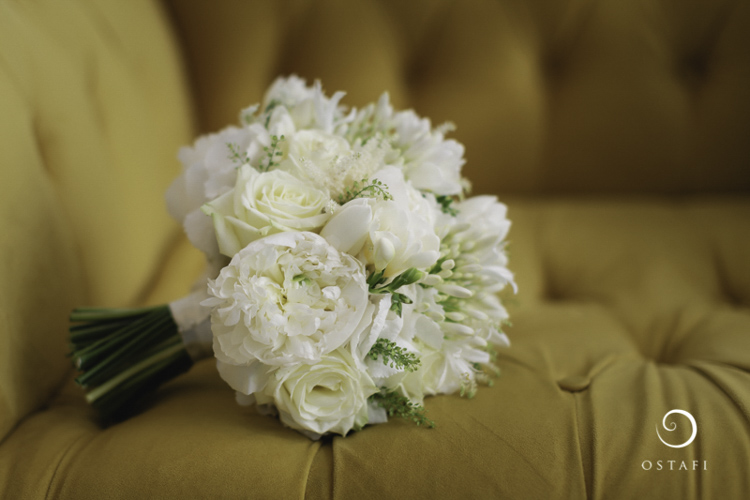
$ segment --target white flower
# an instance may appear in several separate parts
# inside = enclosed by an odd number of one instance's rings
[[[271,145],[273,135],[280,136],[294,132],[294,124],[284,108],[280,108],[269,117],[268,127],[255,122],[242,128],[229,127],[217,133],[200,137],[192,147],[184,147],[180,149],[179,158],[183,165],[183,172],[169,187],[166,194],[167,208],[172,217],[183,225],[188,238],[195,247],[204,252],[211,263],[218,262],[219,251],[211,219],[200,210],[203,205],[232,190],[236,183],[238,167],[244,163],[262,167],[267,161],[267,153],[265,149]]]
[[[298,169],[305,170],[305,163],[309,162],[319,169],[324,170],[335,161],[337,157],[347,154],[351,149],[350,145],[343,137],[315,130],[302,130],[297,133],[291,138],[289,148],[289,157]]]
[[[377,134],[387,137],[394,152],[388,158],[389,163],[403,167],[405,177],[419,190],[431,192],[437,195],[455,195],[461,193],[466,182],[460,175],[464,162],[464,146],[453,139],[445,139],[445,133],[454,127],[449,124],[433,129],[429,119],[421,118],[412,110],[395,112],[390,104],[388,94],[384,93],[376,104],[369,105],[358,112],[349,126],[347,136],[351,141],[368,140]]]
[[[384,167],[384,158],[387,152],[387,144],[374,140],[363,146],[359,145],[352,146],[341,136],[316,130],[302,130],[288,137],[288,154],[277,168],[291,172],[296,177],[330,193],[334,201],[356,182],[373,176],[375,172]]]
[[[278,103],[288,108],[292,108],[306,101],[313,99],[315,93],[312,87],[308,86],[305,80],[295,75],[291,75],[288,77],[279,77],[273,82],[267,91],[264,100],[264,108],[268,107],[274,103]]]
[[[478,367],[492,369],[493,365],[487,346],[490,342],[502,347],[509,344],[507,337],[499,331],[501,324],[508,316],[495,292],[510,284],[514,287],[513,276],[507,268],[504,243],[510,224],[506,217],[506,208],[493,197],[481,196],[456,204],[457,216],[442,215],[436,225],[441,236],[441,265],[424,282],[434,286],[416,287],[411,312],[404,320],[404,329],[416,332],[412,344],[420,353],[421,366],[416,372],[406,373],[396,381],[401,391],[417,402],[426,395],[454,392],[458,390],[470,395],[476,390],[477,382],[488,378]]]
[[[393,199],[389,200],[374,198],[356,198],[337,210],[320,233],[339,250],[355,255],[368,264],[372,264],[377,271],[384,270],[385,276],[392,277],[412,267],[424,269],[434,264],[438,259],[440,241],[434,230],[433,211],[425,199],[412,187],[404,181],[402,173],[396,167],[388,167],[378,172],[375,178],[386,184]]]
[[[487,278],[482,280],[484,285],[491,284],[492,291],[498,291],[508,284],[514,285],[512,275],[507,269],[507,257],[505,253],[505,239],[509,231],[511,223],[507,216],[507,207],[503,204],[498,202],[495,196],[475,196],[455,204],[458,214],[455,218],[454,224],[469,224],[467,230],[459,232],[463,251],[483,267],[482,271]],[[472,243],[469,247],[468,242]]]
[[[263,110],[269,110],[281,105],[287,109],[297,129],[315,129],[327,133],[341,132],[354,117],[354,113],[344,114],[345,108],[339,105],[340,100],[344,97],[345,92],[336,92],[330,99],[326,96],[319,81],[316,81],[312,87],[308,86],[304,79],[293,75],[286,78],[280,78],[275,81],[267,93],[264,101]]]
[[[317,363],[326,354],[345,344],[360,329],[368,325],[361,321],[368,306],[368,290],[362,265],[350,256],[339,252],[318,235],[308,232],[286,232],[276,234],[253,242],[236,254],[215,280],[209,281],[209,298],[203,304],[213,308],[211,314],[215,356],[222,362],[236,365],[251,364],[257,360],[269,365],[289,365],[297,363]]]
[[[229,157],[230,151],[227,144],[234,144],[241,150],[246,150],[253,138],[253,133],[246,128],[229,127],[217,133],[204,136],[197,139],[193,146],[181,148],[178,156],[183,165],[183,173],[175,179],[166,192],[166,200],[169,213],[176,221],[185,226],[186,233],[192,244],[210,256],[218,252],[211,227],[211,221],[200,212],[200,207],[205,203],[230,190],[235,183],[237,166]]]
[[[473,364],[482,364],[490,362],[490,356],[482,347],[481,343],[469,337],[445,340],[439,350],[418,341],[416,345],[421,353],[420,360],[420,367],[414,372],[406,372],[400,382],[401,389],[414,401],[418,401],[429,395],[444,394],[450,394],[476,385],[476,377],[477,371]]]
[[[419,117],[412,110],[397,113],[394,117],[394,124],[396,132],[396,138],[392,145],[402,151],[405,177],[418,189],[432,192],[438,195],[456,195],[462,192],[461,168],[465,162],[464,157],[464,148],[462,144],[452,139],[445,140],[442,130],[433,130],[429,119]]]
[[[437,286],[438,290],[455,297],[454,306],[459,308],[452,319],[473,330],[479,336],[489,342],[502,345],[509,343],[506,336],[500,332],[501,323],[509,317],[496,294],[508,285],[516,290],[513,274],[507,267],[508,261],[505,251],[505,239],[510,227],[510,221],[506,218],[507,208],[492,196],[476,196],[456,204],[457,217],[444,216],[438,230],[443,236],[443,253],[449,259],[442,264],[445,269],[441,272],[444,282]],[[463,291],[471,292],[466,296],[460,296]]]
[[[178,156],[183,165],[183,173],[176,178],[168,189],[166,197],[169,212],[177,221],[181,222],[187,214],[197,209],[206,202],[227,191],[234,185],[236,166],[229,157],[229,151],[227,144],[236,144],[241,149],[246,149],[252,139],[252,135],[247,129],[230,126],[215,134],[204,135],[197,139],[193,145],[180,148]]]
[[[328,433],[346,434],[351,430],[358,430],[368,422],[368,397],[378,391],[370,376],[361,369],[347,350],[342,348],[325,355],[315,365],[299,364],[280,368],[268,377],[268,381],[263,390],[255,394],[255,402],[260,405],[273,403],[278,410],[281,421],[289,427],[310,433],[315,437]]]
[[[223,195],[204,206],[204,212],[212,218],[219,247],[222,254],[231,257],[251,242],[270,234],[286,231],[319,231],[330,217],[325,211],[330,199],[328,194],[304,183],[289,173],[279,170],[260,173],[248,165],[243,165],[240,170],[234,190]]]
[[[403,372],[403,368],[395,368],[388,365],[381,359],[374,360],[367,355],[376,341],[381,338],[396,342],[401,347],[410,347],[410,345],[404,346],[399,336],[403,331],[403,317],[390,310],[392,299],[390,294],[378,295],[372,294],[371,298],[375,303],[373,310],[374,315],[368,327],[352,339],[350,347],[352,354],[373,379],[378,387],[389,387],[385,380],[393,375]]]

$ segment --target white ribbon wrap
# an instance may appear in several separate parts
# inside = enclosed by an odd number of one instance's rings
[[[209,297],[206,290],[200,290],[169,304],[170,311],[182,338],[187,352],[193,361],[213,357],[213,337],[210,318],[210,308],[201,305],[201,302]]]

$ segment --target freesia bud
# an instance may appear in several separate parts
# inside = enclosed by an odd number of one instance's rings
[[[377,270],[385,269],[394,257],[395,255],[395,249],[393,243],[386,238],[382,238],[377,241],[374,250],[374,263]]]

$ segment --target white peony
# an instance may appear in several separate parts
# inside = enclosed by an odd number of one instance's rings
[[[243,165],[239,172],[234,190],[223,195],[204,206],[203,211],[212,218],[218,245],[222,254],[231,257],[251,242],[270,234],[286,231],[319,231],[330,217],[325,211],[330,199],[327,193],[306,184],[287,172],[276,170],[260,173],[248,165]]]
[[[278,411],[281,421],[289,427],[303,431],[316,437],[326,433],[346,434],[352,430],[358,430],[368,423],[368,409],[367,398],[378,390],[366,371],[362,370],[348,351],[342,348],[325,355],[315,364],[298,364],[280,368],[269,376],[266,384],[261,391],[255,393],[255,402],[260,405],[274,404]]]
[[[362,320],[368,308],[368,289],[362,265],[350,256],[339,252],[318,235],[308,232],[287,232],[275,234],[253,242],[236,254],[215,280],[209,281],[209,298],[203,304],[212,308],[211,316],[215,355],[221,362],[238,365],[249,365],[257,360],[269,365],[290,365],[296,363],[317,363],[326,354],[345,344],[359,329],[368,326]]]
[[[384,270],[385,276],[393,277],[412,267],[424,269],[433,265],[438,259],[440,241],[434,230],[434,214],[431,206],[413,187],[406,183],[400,170],[394,167],[387,167],[378,172],[375,178],[386,185],[393,199],[389,200],[374,198],[359,198],[352,200],[336,211],[320,233],[339,250],[355,255],[365,263],[373,265],[377,271]]]

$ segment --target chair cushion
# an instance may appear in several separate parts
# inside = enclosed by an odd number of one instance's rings
[[[72,308],[85,305],[126,306],[146,302],[169,254],[180,244],[182,230],[166,214],[163,192],[180,169],[176,157],[177,147],[192,140],[192,119],[179,60],[159,5],[149,2],[9,2],[0,3],[0,220],[0,374],[0,439],[12,428],[19,419],[48,400],[72,367],[67,357],[67,316]],[[185,293],[188,279],[160,282],[170,300]]]
[[[345,90],[347,103],[364,106],[388,89],[397,107],[412,107],[438,124],[448,119],[458,126],[454,136],[466,145],[466,173],[479,193],[666,193],[747,192],[750,188],[750,53],[750,3],[696,0],[688,7],[679,2],[648,3],[611,0],[529,0],[522,2],[502,0],[335,0],[238,2],[217,0],[208,8],[202,0],[167,0],[182,40],[204,132],[235,122],[238,110],[252,102],[277,75],[295,72],[308,79],[320,78],[327,91]]]
[[[473,401],[454,395],[428,398],[425,405],[438,427],[429,430],[396,419],[351,435],[314,442],[272,419],[236,405],[231,390],[220,380],[211,361],[199,363],[191,372],[167,385],[149,401],[148,410],[125,422],[102,430],[71,383],[48,409],[28,417],[0,448],[0,481],[8,498],[139,498],[230,497],[397,498],[667,498],[738,498],[750,489],[747,424],[750,405],[750,270],[745,256],[750,252],[750,199],[700,199],[678,202],[663,199],[542,201],[519,198],[512,201],[511,257],[522,291],[513,307],[512,348],[501,351],[498,362],[502,372],[493,387],[482,387]],[[676,408],[689,412],[697,422],[697,437],[688,447],[674,450],[661,443],[656,431],[666,413]],[[688,441],[692,428],[684,416],[675,415],[676,432],[660,432],[668,444]]]
[[[615,1],[565,2],[340,0],[231,2],[170,1],[166,12],[156,1],[0,2],[0,255],[0,496],[8,498],[273,497],[534,498],[741,497],[750,491],[750,379],[750,140],[749,4],[698,0],[686,5]],[[425,405],[439,427],[429,430],[396,420],[351,435],[312,442],[274,420],[239,407],[209,361],[155,393],[142,413],[120,424],[103,429],[71,380],[66,354],[67,312],[76,305],[129,305],[168,301],[184,293],[203,263],[164,211],[163,192],[178,170],[176,149],[192,140],[194,107],[204,132],[225,126],[281,72],[322,79],[327,91],[346,90],[349,104],[362,105],[389,89],[397,106],[412,107],[437,122],[453,119],[467,148],[467,173],[480,193],[510,193],[511,264],[521,287],[518,297],[509,297],[512,348],[500,353],[501,378],[470,401],[453,395],[429,398]],[[664,445],[688,442],[693,428],[682,414],[671,415],[676,431],[664,430],[661,419],[673,409],[689,412],[697,424],[696,439],[682,449]],[[188,84],[194,86],[195,103],[188,101]],[[177,46],[169,23],[180,33]]]

